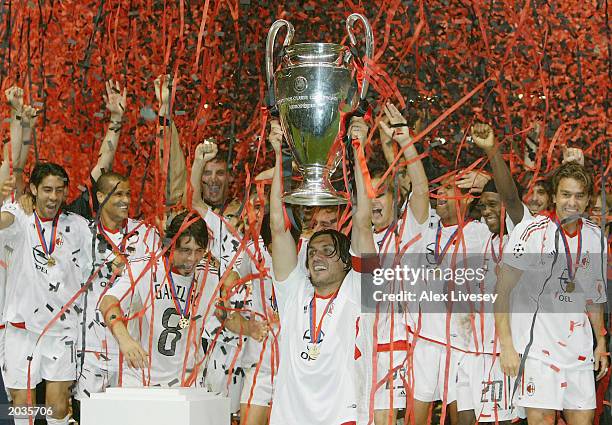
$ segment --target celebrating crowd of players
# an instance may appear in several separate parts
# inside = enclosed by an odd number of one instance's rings
[[[97,163],[91,172],[91,189],[67,204],[69,177],[61,165],[45,162],[34,164],[26,185],[23,176],[37,111],[23,103],[23,91],[15,86],[5,92],[11,109],[10,134],[0,169],[3,203],[0,217],[2,370],[4,383],[14,407],[36,404],[36,388],[44,385],[48,424],[67,424],[78,412],[78,401],[114,386],[199,386],[228,397],[243,425],[319,424],[323,425],[429,423],[433,404],[439,402],[452,424],[470,425],[479,422],[509,422],[523,416],[532,424],[552,424],[560,411],[568,424],[593,424],[596,403],[595,382],[608,374],[605,315],[607,233],[602,224],[610,209],[607,201],[596,195],[592,174],[585,169],[579,149],[565,149],[563,162],[548,179],[537,181],[525,205],[489,125],[475,124],[470,139],[486,154],[492,175],[471,169],[449,172],[434,186],[426,173],[405,118],[393,104],[385,104],[374,149],[383,153],[364,160],[369,128],[364,118],[351,118],[347,132],[355,156],[352,208],[326,207],[307,209],[303,229],[297,229],[282,203],[282,131],[279,123],[272,119],[268,139],[275,152],[275,167],[257,177],[265,183],[243,197],[247,205],[229,199],[230,173],[226,156],[211,142],[197,145],[189,179],[177,129],[171,118],[169,77],[161,75],[154,83],[159,106],[159,137],[169,148],[168,202],[183,206],[168,212],[166,228],[128,217],[131,195],[129,178],[111,171],[126,107],[126,91],[108,81],[105,100],[111,118]],[[375,269],[400,264],[436,271],[471,267],[484,269],[484,278],[466,285],[464,292],[497,294],[496,303],[473,303],[463,310],[447,300],[440,306],[427,301],[383,303],[370,313],[363,308],[366,279]],[[458,283],[435,274],[415,282],[389,281],[384,288],[390,293],[406,290],[448,296]],[[402,165],[390,167],[399,149],[403,155]],[[29,424],[28,416],[15,416],[15,424]]]

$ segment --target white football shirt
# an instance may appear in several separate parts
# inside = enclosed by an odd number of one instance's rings
[[[318,346],[320,351],[315,359],[309,353],[311,342],[311,302],[314,296],[314,289],[308,277],[301,271],[300,267],[296,267],[284,281],[274,281],[280,315],[282,332],[280,340],[280,362],[278,374],[276,378],[270,424],[275,425],[298,424],[302,423],[328,425],[357,420],[357,408],[358,392],[361,387],[357,381],[355,355],[357,321],[360,313],[360,274],[352,270],[346,276],[335,299],[330,304],[330,299],[316,298],[316,323],[318,324],[329,303],[329,307],[322,323]]]
[[[17,203],[9,203],[2,206],[2,211],[12,214],[15,218],[13,224],[6,229],[0,230],[0,234],[10,243],[13,249],[12,260],[7,272],[7,287],[5,313],[4,321],[14,323],[25,323],[25,327],[32,332],[41,333],[50,324],[46,334],[52,336],[67,336],[76,340],[80,315],[82,311],[82,296],[76,295],[90,276],[92,236],[86,220],[79,215],[61,211],[58,218],[54,243],[55,248],[51,255],[55,264],[49,263],[49,256],[45,254],[35,223],[35,215],[26,215]],[[51,238],[53,220],[41,220],[42,233],[48,248]],[[67,304],[65,312],[55,318]]]
[[[567,235],[550,217],[538,217],[537,219],[519,224],[512,233],[504,252],[503,262],[524,272],[512,293],[511,326],[514,346],[518,353],[524,353],[530,338],[530,331],[535,311],[539,307],[533,330],[534,339],[527,355],[559,368],[582,368],[589,369],[593,367],[593,333],[586,309],[589,304],[606,302],[605,275],[601,270],[606,263],[606,255],[602,251],[602,236],[599,228],[587,219],[580,219],[579,230],[573,235]],[[567,252],[561,232],[564,232],[571,256],[570,264],[576,264],[572,268],[576,270],[574,280],[569,277]],[[581,248],[578,259],[578,244]]]

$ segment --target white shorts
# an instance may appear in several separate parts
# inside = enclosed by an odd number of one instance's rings
[[[254,367],[246,371],[246,375],[244,381],[241,398],[241,404],[249,404],[249,398],[251,406],[252,405],[269,407],[271,402],[273,393],[272,377],[269,370],[260,369],[255,380],[255,374],[256,368]]]
[[[424,402],[431,402],[445,399],[445,382],[447,378],[446,404],[449,404],[457,400],[456,392],[457,366],[461,353],[451,349],[448,354],[450,357],[449,361],[448,374],[446,368],[447,354],[447,350],[446,346],[418,338],[414,340],[413,365],[414,376],[412,380],[414,384],[414,399]]]
[[[240,365],[240,352],[232,370],[232,364],[236,356],[238,347],[221,343],[217,341],[214,348],[209,354],[210,358],[205,358],[204,363],[205,368],[203,379],[200,386],[205,388],[211,392],[217,393],[230,398],[231,412],[236,414],[240,409],[240,403],[243,383],[244,381],[244,372]],[[209,345],[205,343],[207,349]]]
[[[536,408],[558,410],[568,409],[573,410],[591,410],[596,408],[596,399],[594,373],[592,369],[559,369],[540,360],[528,357],[526,361],[521,381],[517,391],[516,404],[526,408]]]
[[[457,383],[457,407],[459,411],[473,410],[476,418],[476,422],[486,422],[509,421],[517,418],[516,409],[512,409],[511,399],[515,379],[505,375],[501,370],[499,357],[488,354],[464,354],[459,361]]]
[[[8,325],[5,334],[5,355],[4,376],[6,388],[15,389],[32,389],[43,380],[50,381],[74,381],[76,377],[76,352],[75,341],[63,336],[42,336],[38,342],[39,334]],[[28,368],[30,377],[30,382],[28,387]]]
[[[406,373],[409,362],[408,360],[409,352],[405,342],[402,343],[398,343],[398,347],[394,346],[393,355],[393,365],[391,368],[391,353],[389,344],[383,344],[390,351],[380,351],[381,347],[379,343],[379,351],[377,354],[377,384],[384,380],[386,381],[376,390],[374,402],[374,409],[379,410],[400,409],[406,408],[406,387],[405,383],[407,378]],[[399,348],[401,344],[402,348]]]
[[[104,392],[106,388],[118,386],[118,367],[110,366],[117,363],[117,359],[113,363],[111,359],[103,360],[95,353],[91,352],[85,352],[82,369],[79,364],[77,376],[78,374],[75,390],[75,399],[80,400],[89,398],[91,393],[99,393]]]

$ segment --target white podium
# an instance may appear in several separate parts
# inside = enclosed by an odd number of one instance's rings
[[[123,424],[138,425],[230,425],[230,399],[213,394],[201,388],[177,388],[173,389],[148,387],[146,388],[108,388],[105,393],[92,394],[90,399],[81,401],[81,425],[119,425]]]

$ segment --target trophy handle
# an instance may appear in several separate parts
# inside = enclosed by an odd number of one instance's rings
[[[275,108],[276,106],[275,92],[273,87],[274,65],[274,45],[278,31],[283,27],[287,26],[287,34],[283,43],[283,46],[287,46],[292,42],[294,34],[294,27],[290,22],[281,19],[274,22],[268,33],[266,45],[266,75],[269,98],[269,108]]]
[[[353,32],[354,25],[358,20],[362,22],[365,28],[366,48],[365,56],[369,59],[372,59],[374,54],[374,41],[371,27],[367,19],[362,14],[354,13],[347,18],[346,25],[347,30],[350,40],[351,46],[356,46],[357,42]],[[360,100],[365,100],[369,86],[368,80],[364,76],[360,94]]]

